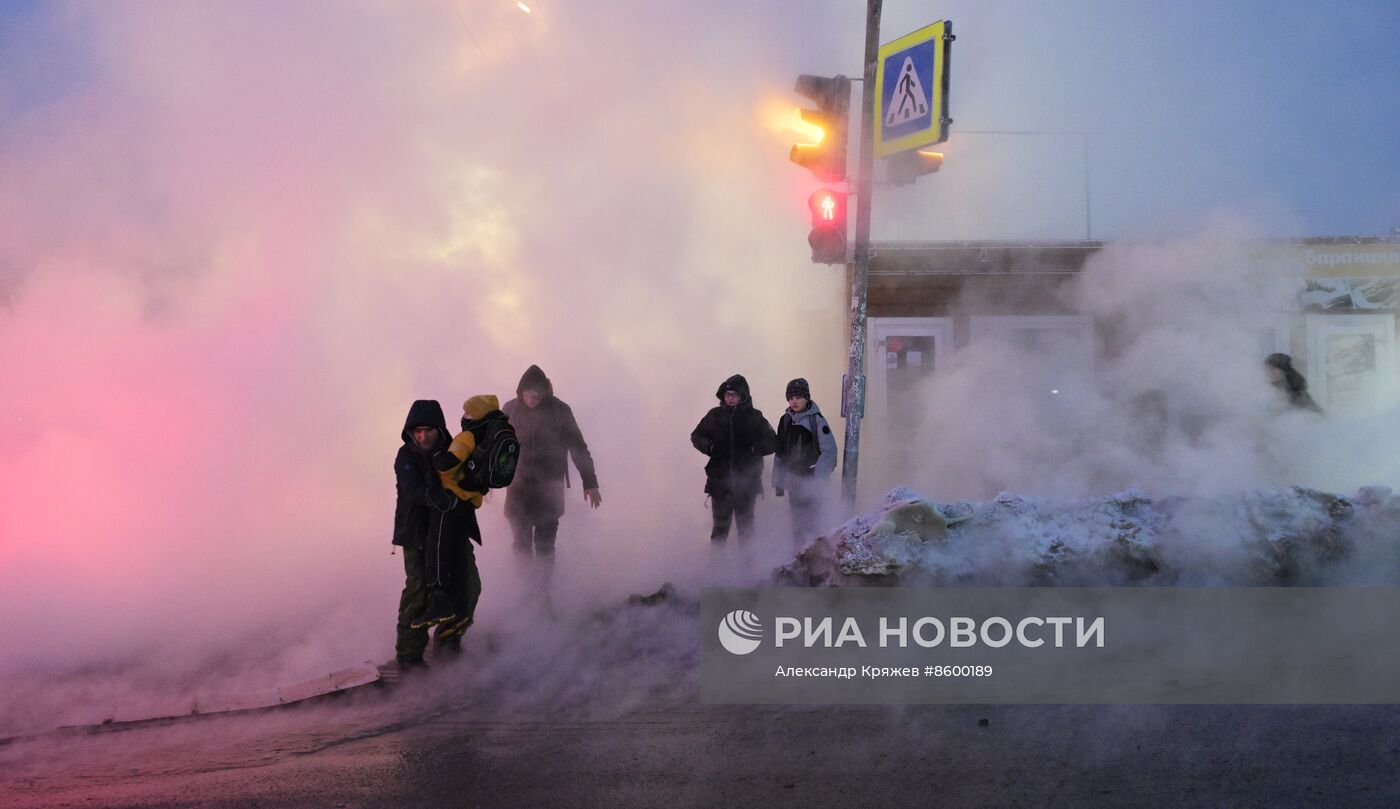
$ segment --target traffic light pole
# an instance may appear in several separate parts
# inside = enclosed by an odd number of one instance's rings
[[[848,271],[851,281],[851,326],[846,409],[847,413],[843,468],[843,494],[849,503],[854,504],[859,463],[860,424],[864,412],[866,380],[864,375],[867,331],[867,306],[874,156],[874,99],[879,42],[879,34],[882,0],[867,0],[867,16],[861,108],[861,129],[856,184],[856,231],[851,264]]]

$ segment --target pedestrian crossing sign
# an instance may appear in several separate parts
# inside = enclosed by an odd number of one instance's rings
[[[951,120],[948,116],[949,57],[953,38],[950,21],[939,21],[879,47],[876,71],[875,115],[876,119],[875,156],[884,157],[946,141]]]

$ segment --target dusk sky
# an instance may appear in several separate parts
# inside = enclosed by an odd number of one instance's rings
[[[1400,8],[1391,2],[965,3],[928,4],[896,1],[885,5],[882,39],[887,40],[941,17],[954,21],[952,110],[955,121],[942,176],[886,198],[876,225],[904,238],[1078,238],[1084,234],[1082,137],[959,135],[959,129],[1088,133],[1094,236],[1114,238],[1187,232],[1218,211],[1256,215],[1277,236],[1378,234],[1400,225],[1400,164],[1400,99],[1393,90],[1400,64],[1392,39],[1400,26]],[[528,17],[507,2],[299,4],[294,14],[272,4],[197,4],[208,16],[158,6],[6,2],[0,22],[0,134],[9,152],[32,135],[44,112],[110,85],[117,62],[141,58],[123,49],[117,30],[159,26],[174,40],[208,17],[199,35],[209,46],[265,32],[266,48],[315,48],[352,31],[358,18],[393,19],[376,57],[390,59],[420,34],[449,49],[456,36],[476,81],[502,85],[498,103],[464,97],[476,118],[519,139],[576,143],[564,132],[591,128],[607,108],[688,121],[708,111],[740,115],[758,101],[794,102],[789,81],[798,72],[859,74],[864,6],[853,2],[642,4],[536,2]],[[742,126],[711,134],[766,149],[775,177],[791,176],[779,137],[765,143]],[[692,77],[720,96],[695,105],[673,103],[695,90],[647,76]],[[547,58],[565,49],[582,62],[577,72],[550,75]],[[169,71],[198,74],[198,52],[166,53]],[[664,189],[685,168],[654,165],[649,181]],[[459,147],[490,162],[490,152],[465,140]],[[567,116],[552,115],[544,100],[569,107]],[[536,179],[549,180],[547,157]],[[297,31],[318,42],[297,44]],[[431,70],[413,78],[431,84]],[[586,165],[590,156],[569,150]]]

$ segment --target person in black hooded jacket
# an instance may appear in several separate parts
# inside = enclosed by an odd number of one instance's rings
[[[523,557],[538,560],[545,576],[550,573],[560,517],[565,513],[565,490],[569,485],[567,460],[570,456],[578,470],[584,498],[594,509],[601,505],[601,496],[593,459],[570,406],[555,396],[552,382],[538,366],[532,365],[523,374],[517,387],[517,396],[502,407],[514,428],[521,444],[521,457],[512,483],[507,487],[505,514],[512,528],[515,549]]]
[[[1264,362],[1270,381],[1287,399],[1294,408],[1319,413],[1324,412],[1308,392],[1306,379],[1293,367],[1291,355],[1282,353],[1269,354]]]
[[[451,443],[442,409],[436,400],[416,400],[411,407],[401,433],[403,442],[394,461],[397,493],[392,544],[403,548],[405,583],[400,600],[396,632],[396,656],[401,666],[421,665],[429,639],[427,625],[437,625],[436,639],[450,650],[460,644],[460,633],[471,621],[481,590],[471,540],[481,541],[473,506],[444,488],[432,457],[447,451]],[[425,616],[445,618],[426,622]]]
[[[715,393],[721,404],[709,411],[691,434],[692,446],[710,458],[705,468],[707,480],[704,491],[710,496],[713,518],[712,541],[727,540],[732,519],[737,519],[737,536],[743,541],[752,535],[755,502],[762,488],[763,458],[776,450],[776,437],[773,428],[760,411],[753,407],[748,383],[742,375],[736,374],[725,381]]]

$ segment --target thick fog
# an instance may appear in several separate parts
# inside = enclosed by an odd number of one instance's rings
[[[59,724],[217,680],[265,684],[389,656],[402,557],[390,555],[394,456],[410,401],[436,397],[454,425],[464,398],[482,392],[509,399],[524,368],[539,363],[574,411],[597,460],[604,505],[589,511],[575,480],[560,533],[557,573],[562,603],[585,608],[661,584],[759,580],[787,541],[714,562],[699,456],[686,438],[729,373],[745,373],[761,409],[776,423],[788,378],[805,375],[837,430],[846,315],[841,270],[808,263],[804,202],[814,183],[785,159],[795,73],[858,73],[863,12],[853,4],[588,4],[463,1],[366,3],[17,4],[0,17],[0,667],[10,728]],[[1242,279],[1220,272],[1235,242],[1265,235],[1376,231],[1400,222],[1400,190],[1374,182],[1397,113],[1380,41],[1394,9],[1349,7],[1315,23],[1342,37],[1298,35],[1265,22],[1314,68],[1301,83],[1254,26],[1266,8],[1197,9],[1212,25],[1179,27],[1178,11],[998,9],[957,2],[944,9],[889,3],[884,39],[922,25],[933,13],[956,20],[953,117],[967,128],[1088,132],[1094,237],[1170,237],[1170,241],[1106,251],[1067,294],[1095,318],[1133,312],[1135,334],[1064,417],[1075,431],[1045,435],[1037,406],[1004,389],[998,408],[970,408],[1017,355],[965,356],[928,399],[936,427],[918,435],[928,464],[862,458],[872,481],[898,477],[946,499],[1015,487],[1068,495],[1136,484],[1187,490],[1246,480],[1352,486],[1392,471],[1349,468],[1334,453],[1323,470],[1297,466],[1321,433],[1305,425],[1198,443],[1239,428],[1270,396],[1245,331],[1214,335],[1220,360],[1203,365],[1176,316],[1203,300],[1229,300]],[[1079,137],[970,136],[949,141],[945,173],[875,199],[878,238],[1081,238],[1085,174]],[[516,585],[499,493],[484,508],[482,624],[510,625],[535,594]],[[1203,432],[1179,441],[1172,421],[1153,472],[1118,441],[1135,430],[1119,406],[1156,387]],[[1322,109],[1295,121],[1285,79]],[[782,513],[771,498],[759,504],[765,536],[782,532]],[[1362,63],[1331,96],[1325,66]],[[1080,440],[1107,423],[1112,440]],[[1249,48],[1225,47],[1247,31]]]
[[[1299,484],[1347,495],[1363,485],[1400,485],[1400,465],[1393,451],[1400,439],[1394,390],[1366,408],[1347,408],[1322,416],[1294,408],[1269,382],[1262,359],[1279,348],[1274,328],[1283,328],[1299,287],[1298,278],[1261,271],[1248,248],[1260,240],[1234,224],[1222,223],[1192,239],[1162,244],[1119,244],[1096,254],[1072,281],[1049,291],[1037,291],[1087,318],[1080,329],[1039,333],[1034,341],[984,336],[950,353],[943,367],[900,402],[880,402],[890,410],[871,437],[887,462],[869,473],[884,486],[910,482],[936,500],[987,499],[1003,491],[1062,497],[1082,497],[1134,488],[1159,496],[1201,496]],[[957,301],[956,312],[979,312],[979,295],[973,292]]]

